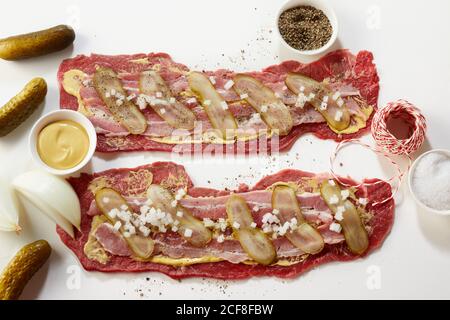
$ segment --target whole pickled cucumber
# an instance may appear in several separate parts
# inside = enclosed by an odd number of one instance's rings
[[[67,47],[75,41],[75,32],[70,26],[64,25],[58,25],[58,26],[43,30],[26,34],[14,36],[3,39],[0,40],[0,58],[7,60],[17,60],[44,55],[65,49]]]
[[[0,137],[7,135],[27,119],[37,108],[41,104],[45,97],[47,92],[47,85],[44,79],[40,78],[35,78],[28,83],[21,92],[20,92],[1,108],[0,109]]]
[[[26,285],[35,273],[40,269],[50,256],[51,252],[51,248],[47,241],[43,240],[39,240],[25,246],[21,249],[19,251],[6,267],[0,277],[0,300],[14,300],[18,299]]]

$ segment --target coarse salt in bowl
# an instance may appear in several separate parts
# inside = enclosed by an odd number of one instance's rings
[[[450,209],[443,208],[439,208],[430,204],[430,201],[450,201],[450,179],[447,178],[450,173],[450,150],[438,149],[434,149],[423,154],[416,159],[410,169],[408,179],[409,188],[413,198],[419,206],[429,212],[441,215],[450,215]],[[420,186],[418,184],[421,180],[424,184]],[[441,162],[440,164],[436,162]]]
[[[334,10],[331,6],[328,1],[322,0],[290,0],[283,5],[280,9],[276,17],[276,30],[281,42],[285,48],[292,52],[306,56],[311,56],[318,55],[324,52],[330,48],[335,42],[337,38],[339,29],[337,17]],[[283,12],[289,9],[293,8],[299,6],[311,6],[322,11],[327,17],[331,25],[332,29],[332,34],[328,42],[323,46],[317,49],[311,50],[299,50],[294,48],[287,43],[284,39],[280,32],[278,23],[280,17]]]

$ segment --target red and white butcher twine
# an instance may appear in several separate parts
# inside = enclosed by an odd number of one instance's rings
[[[397,100],[399,101],[389,103],[386,107],[378,109],[375,114],[372,121],[371,132],[376,144],[375,148],[357,139],[343,140],[336,147],[330,158],[331,173],[336,180],[343,185],[349,186],[337,176],[334,171],[334,162],[339,151],[345,146],[349,144],[358,144],[371,150],[376,153],[381,155],[388,159],[395,168],[397,173],[386,181],[392,185],[395,180],[399,182],[393,187],[393,191],[390,197],[373,204],[374,206],[389,201],[394,197],[400,186],[404,176],[409,170],[412,160],[410,155],[421,147],[425,139],[427,126],[425,118],[419,109],[412,104],[405,100]],[[409,131],[403,136],[393,133],[393,126],[389,123],[395,120],[402,121]],[[398,155],[407,157],[409,162],[406,169],[402,170],[399,164],[394,160],[393,155]],[[357,186],[367,185],[367,183],[362,183]]]

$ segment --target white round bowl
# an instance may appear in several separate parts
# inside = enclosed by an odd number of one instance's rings
[[[66,176],[75,173],[83,168],[92,158],[95,152],[97,141],[97,137],[95,128],[88,118],[78,112],[71,110],[58,110],[49,113],[38,120],[32,128],[29,138],[29,145],[31,156],[35,163],[48,172],[55,175]],[[63,120],[71,120],[81,125],[85,129],[88,136],[90,145],[87,153],[83,161],[73,168],[61,170],[53,168],[44,163],[38,153],[37,146],[38,135],[44,127],[51,123]]]
[[[276,16],[276,32],[281,42],[285,48],[294,53],[306,56],[311,56],[320,54],[326,51],[333,45],[337,38],[339,29],[337,17],[334,10],[329,3],[329,1],[323,0],[290,0],[283,5]],[[325,45],[320,48],[312,50],[298,50],[290,46],[284,39],[281,34],[279,30],[278,22],[281,15],[285,10],[298,6],[311,6],[323,11],[328,18],[332,27],[333,32],[329,40]]]
[[[450,158],[450,150],[440,149],[435,149],[424,153],[415,160],[412,165],[409,172],[408,179],[408,184],[410,191],[411,194],[413,198],[418,205],[418,206],[427,211],[430,212],[440,215],[450,215],[450,210],[439,210],[432,208],[431,208],[422,202],[415,194],[414,189],[412,185],[412,179],[416,168],[418,163],[420,162],[423,157],[431,153],[441,153],[449,156]]]

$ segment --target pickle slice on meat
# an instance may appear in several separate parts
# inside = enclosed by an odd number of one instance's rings
[[[155,112],[171,126],[178,129],[190,130],[194,129],[196,117],[194,113],[188,108],[178,101],[173,97],[170,89],[160,75],[156,71],[151,70],[145,71],[140,74],[139,85],[140,92],[145,95],[152,97],[157,97],[151,101],[150,105]]]
[[[258,80],[250,76],[242,74],[239,74],[234,77],[234,89],[241,97],[245,95],[245,100],[259,113],[264,121],[273,131],[277,131],[280,136],[287,135],[291,130],[293,126],[293,120],[290,113],[289,107],[284,104],[281,99],[278,98],[271,89],[265,86]]]
[[[199,72],[191,72],[188,76],[188,80],[191,91],[199,98],[213,128],[219,130],[223,138],[231,139],[235,137],[237,127],[237,123],[233,115],[228,108],[226,102],[216,90],[208,78],[203,74]]]
[[[308,102],[313,105],[316,110],[324,117],[330,127],[336,131],[342,131],[349,127],[351,118],[350,113],[342,98],[334,99],[334,93],[323,84],[303,75],[295,73],[289,73],[286,78],[285,82],[287,87],[295,94],[303,97],[303,103]]]
[[[126,201],[118,192],[113,189],[105,188],[100,190],[95,194],[95,198],[96,204],[99,209],[108,220],[114,225],[117,221],[121,221],[117,217],[113,218],[109,214],[112,210],[127,211],[131,212],[131,209]],[[154,249],[154,244],[153,240],[149,237],[145,237],[142,235],[137,234],[133,234],[128,237],[124,237],[130,248],[138,257],[145,259],[149,258],[152,254]],[[119,232],[124,233],[124,228],[122,225]]]
[[[354,254],[361,255],[367,250],[369,243],[368,235],[357,210],[354,205],[350,200],[343,200],[341,194],[341,189],[333,179],[331,184],[329,180],[322,182],[320,189],[323,200],[324,199],[328,206],[335,214],[339,211],[341,211],[343,219],[339,222],[342,227],[345,239],[348,247]]]
[[[276,209],[280,212],[278,216],[282,225],[286,223],[292,223],[297,226],[292,231],[288,231],[285,235],[288,240],[294,245],[306,253],[313,254],[319,253],[324,247],[324,240],[319,231],[309,224],[306,221],[303,215],[294,189],[288,186],[281,186],[281,185],[274,188],[272,195],[272,205],[273,209]]]
[[[123,88],[122,84],[116,73],[111,68],[103,67],[99,67],[96,71],[93,78],[93,83],[97,93],[113,115],[114,119],[122,125],[132,134],[141,134],[145,132],[147,128],[147,121],[145,117],[135,105],[133,102],[127,99],[127,94]]]
[[[251,226],[254,221],[245,199],[237,195],[231,195],[226,203],[226,212],[233,229],[233,233],[236,237],[244,250],[249,256],[251,258],[257,262],[264,265],[270,265],[276,258],[276,251],[272,242],[263,231],[258,228],[254,228]]]
[[[211,231],[204,226],[203,222],[193,216],[191,212],[177,203],[171,192],[165,188],[159,185],[153,184],[147,190],[147,196],[151,201],[153,207],[162,211],[171,216],[174,221],[178,221],[179,223],[176,227],[178,228],[177,232],[181,236],[190,244],[197,247],[203,247],[211,241],[212,237]]]

